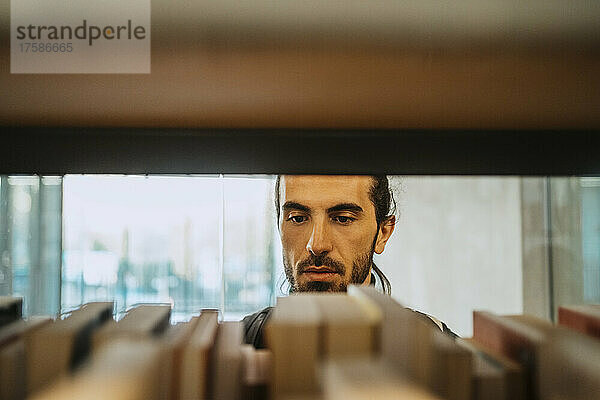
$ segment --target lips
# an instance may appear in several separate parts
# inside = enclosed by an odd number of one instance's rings
[[[336,273],[338,272],[328,267],[320,266],[321,267],[311,266],[307,268],[306,268],[301,272],[306,273]]]
[[[309,266],[302,271],[302,275],[306,280],[311,281],[323,281],[323,282],[336,280],[339,276],[339,272],[338,272],[331,268],[323,266],[315,267],[317,266]]]

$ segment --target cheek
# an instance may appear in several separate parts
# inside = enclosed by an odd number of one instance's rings
[[[336,237],[336,243],[339,254],[343,259],[343,261],[346,266],[346,277],[351,276],[354,261],[368,253],[370,253],[375,235],[376,228],[370,229],[358,229],[353,232],[345,231]]]
[[[289,256],[297,253],[305,248],[306,244],[303,240],[302,233],[300,229],[281,229],[281,241],[284,252]]]
[[[376,231],[376,227],[367,226],[369,227],[356,227],[356,229],[348,230],[340,230],[336,236],[336,243],[338,248],[343,250],[346,254],[363,253],[366,251],[370,251]]]

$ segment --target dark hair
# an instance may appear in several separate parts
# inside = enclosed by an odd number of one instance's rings
[[[390,187],[387,175],[371,175],[373,183],[369,191],[369,197],[375,208],[375,213],[377,225],[377,236],[382,223],[390,223],[390,218],[396,214],[396,205],[392,191]],[[391,295],[391,285],[389,281],[382,271],[373,262],[372,267],[373,271],[381,283],[384,293]],[[275,186],[274,200],[277,219],[279,225],[280,211],[280,187],[281,175],[277,175]],[[375,237],[374,244],[377,237]]]

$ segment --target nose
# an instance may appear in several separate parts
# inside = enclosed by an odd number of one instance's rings
[[[332,246],[328,231],[326,221],[318,221],[313,224],[311,235],[307,243],[306,247],[308,251],[314,255],[319,255],[328,253],[332,250]]]

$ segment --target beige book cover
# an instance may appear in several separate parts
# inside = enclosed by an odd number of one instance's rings
[[[32,396],[30,400],[160,400],[161,370],[161,362],[164,358],[164,348],[160,341],[148,340],[143,341],[126,339],[116,339],[105,346],[80,370],[72,376],[64,376],[58,381]]]
[[[433,350],[432,343],[434,334],[438,329],[411,310],[398,303],[392,298],[371,287],[353,285],[348,288],[348,294],[353,297],[360,298],[368,298],[379,308],[382,314],[380,333],[380,350],[383,357],[407,376],[424,385],[430,384],[433,365]]]
[[[188,344],[190,339],[200,317],[194,317],[189,321],[184,323],[180,323],[170,327],[165,333],[163,339],[165,346],[165,359],[163,366],[162,377],[164,381],[163,387],[164,391],[164,397],[169,400],[179,400],[181,393],[181,379],[185,349]]]
[[[19,400],[25,398],[26,382],[25,349],[25,335],[34,331],[51,322],[51,317],[34,317],[26,320],[18,320],[0,329],[0,399],[7,400]]]
[[[434,328],[431,342],[433,357],[428,387],[441,396],[449,400],[469,400],[471,397],[471,389],[472,353],[463,347],[457,344],[453,338]]]
[[[31,333],[51,322],[52,322],[52,318],[48,316],[35,316],[29,318],[15,321],[1,328],[0,329],[0,349],[5,345],[9,344],[18,339],[22,339],[29,333]]]
[[[507,318],[543,333],[543,340],[537,343],[534,348],[533,360],[535,369],[532,381],[535,387],[534,394],[539,399],[549,398],[553,396],[559,395],[567,399],[579,400],[584,399],[594,399],[600,397],[600,343],[584,334],[530,315],[512,315]]]
[[[242,357],[243,325],[241,321],[227,321],[219,324],[213,357],[213,381],[212,386],[213,390],[212,399],[235,400],[240,400],[242,391]]]
[[[540,399],[587,400],[600,399],[600,341],[577,332],[562,332],[556,331],[549,337],[547,345],[540,348],[537,357],[538,371],[537,371]]]
[[[313,294],[321,315],[321,331],[322,357],[368,356],[377,352],[379,340],[379,332],[381,321],[381,313],[375,304],[368,299],[353,297],[343,294]]]
[[[255,349],[253,345],[244,344],[241,349],[242,355],[242,399],[255,400],[266,399],[268,395],[268,389],[271,377],[272,359],[272,354],[270,350],[266,349]]]
[[[473,373],[474,395],[474,399],[488,399],[501,398],[507,400],[525,400],[525,380],[523,368],[517,363],[502,355],[484,347],[470,338],[464,339],[457,339],[457,343],[464,346],[473,352]],[[502,381],[497,381],[498,376]]]
[[[453,338],[445,334],[425,317],[401,305],[389,296],[382,293],[371,287],[357,286],[350,286],[348,292],[350,296],[362,299],[367,298],[378,307],[381,313],[381,354],[388,362],[396,367],[405,375],[448,399],[466,399],[470,396],[471,386],[470,382],[471,358],[471,353],[454,342]]]
[[[39,329],[26,336],[27,393],[32,393],[40,389],[62,374],[67,373],[84,361],[90,352],[91,344],[91,334],[104,323],[112,318],[113,312],[113,302],[98,302],[85,304],[73,312],[66,318],[62,320],[58,320]]]
[[[218,312],[214,310],[202,310],[195,327],[187,344],[184,348],[181,381],[181,399],[202,399],[208,397],[209,383],[209,372],[212,368],[211,361],[211,357],[215,342],[218,324]]]
[[[384,400],[441,400],[443,399],[421,386],[411,381],[400,373],[394,366],[383,359],[361,358],[356,359],[330,360],[323,364],[323,399],[328,400],[369,400],[373,399]]]
[[[499,316],[489,312],[473,311],[473,340],[484,347],[501,354],[520,364],[523,368],[525,381],[525,399],[539,399],[537,354],[541,348],[547,344],[548,336],[557,329],[551,323],[531,316],[521,315]]]
[[[267,347],[272,351],[272,372],[270,393],[273,399],[281,399],[287,396],[313,396],[320,392],[316,373],[319,360],[321,356],[320,347],[320,329],[322,318],[318,305],[313,296],[301,295],[289,295],[291,296],[278,298],[276,306],[271,317],[267,323],[265,329]]]
[[[171,306],[164,304],[141,304],[131,307],[122,319],[117,322],[113,322],[106,325],[94,334],[93,341],[94,351],[98,350],[105,342],[120,338],[144,339],[161,335],[169,326],[171,311]]]

